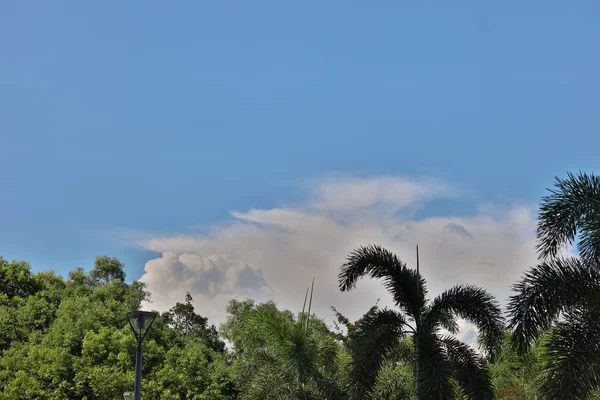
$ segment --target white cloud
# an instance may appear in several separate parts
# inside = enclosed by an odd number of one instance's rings
[[[429,179],[418,182],[394,177],[387,176],[367,179],[345,178],[330,178],[319,183],[314,190],[311,206],[317,209],[333,212],[362,210],[366,208],[379,206],[392,209],[399,209],[410,205],[419,200],[425,200],[442,195],[448,196],[451,192],[448,186],[438,181]]]
[[[232,297],[250,297],[260,301],[272,298],[282,307],[298,312],[302,306],[305,290],[315,275],[315,290],[313,308],[319,316],[330,319],[333,315],[328,308],[332,305],[352,319],[358,318],[380,298],[382,305],[391,305],[390,298],[380,283],[369,279],[360,280],[356,289],[347,293],[339,293],[337,278],[339,268],[350,251],[360,245],[379,244],[395,252],[411,266],[415,265],[415,245],[419,243],[422,275],[427,279],[431,297],[458,283],[469,283],[481,286],[492,292],[503,304],[510,293],[509,286],[522,275],[522,271],[535,263],[534,240],[535,219],[532,209],[518,206],[506,209],[483,207],[474,215],[458,217],[448,216],[415,220],[408,211],[423,207],[427,200],[457,195],[451,188],[433,180],[423,182],[393,177],[367,179],[331,179],[319,182],[313,187],[308,201],[298,206],[232,213],[231,222],[214,230],[208,235],[183,234],[175,236],[157,237],[139,242],[147,249],[161,253],[161,257],[147,262],[142,279],[152,293],[152,309],[165,310],[182,300],[187,290],[192,294],[197,312],[210,318],[213,323],[221,323],[225,317],[224,307]]]

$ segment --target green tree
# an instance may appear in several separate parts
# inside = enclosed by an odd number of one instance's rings
[[[219,332],[223,338],[229,342],[233,347],[232,358],[237,358],[243,354],[247,349],[265,344],[258,335],[249,336],[244,334],[244,328],[247,323],[248,319],[256,310],[256,305],[254,301],[250,299],[245,299],[241,300],[235,299],[231,299],[226,308],[227,318],[225,322],[220,325]]]
[[[0,256],[0,293],[11,299],[15,297],[26,297],[38,290],[38,283],[31,273],[29,262],[12,260],[14,261],[9,262]]]
[[[230,369],[226,362],[225,355],[215,351],[203,341],[197,338],[189,338],[182,347],[177,346],[167,350],[165,360],[152,372],[152,378],[144,382],[144,398],[160,400],[202,399],[211,400],[221,400],[232,399],[234,394]]]
[[[493,391],[491,377],[483,359],[468,345],[449,335],[441,335],[443,329],[455,334],[458,329],[456,318],[460,317],[474,324],[478,329],[482,349],[492,357],[498,352],[503,336],[503,327],[500,309],[495,299],[483,289],[468,285],[456,286],[442,293],[430,302],[426,298],[426,281],[415,271],[410,269],[394,254],[378,246],[359,247],[349,255],[339,274],[339,284],[342,291],[352,290],[360,278],[366,276],[383,280],[384,285],[392,295],[398,310],[386,309],[376,309],[357,322],[351,349],[353,361],[351,374],[355,392],[359,398],[366,397],[375,385],[380,371],[388,356],[396,351],[406,336],[411,336],[415,347],[416,369],[416,399],[451,399],[458,397],[457,390],[470,399],[493,399]]]
[[[569,174],[566,179],[556,178],[555,185],[543,199],[540,207],[537,233],[538,241],[537,246],[542,262],[529,270],[521,280],[514,285],[515,294],[509,300],[510,326],[514,332],[515,345],[521,355],[547,330],[551,331],[545,346],[545,359],[541,387],[541,394],[551,400],[572,399],[585,399],[600,386],[599,368],[600,364],[600,249],[600,177],[581,173],[577,175]],[[560,250],[576,241],[580,257],[561,257]]]
[[[533,346],[532,351],[521,355],[516,352],[514,346],[511,333],[508,330],[504,335],[504,339],[501,350],[494,362],[489,365],[490,371],[494,385],[495,398],[499,400],[534,400],[538,398],[538,381],[541,373],[540,364],[543,356],[542,347],[538,344]]]
[[[92,280],[107,283],[112,280],[115,279],[122,282],[125,280],[124,264],[123,264],[115,257],[112,258],[107,256],[98,256],[95,261],[94,268],[90,272],[89,276]]]
[[[235,312],[221,328],[232,340],[234,347],[239,352],[234,364],[234,375],[240,398],[249,400],[268,399],[347,399],[338,379],[342,361],[339,356],[341,347],[323,322],[304,312],[300,313],[297,319],[288,311],[280,311],[272,302],[256,305],[250,301],[232,300],[229,309]]]
[[[14,261],[9,263],[0,257],[0,366],[0,400],[55,400],[59,399],[98,400],[121,398],[123,392],[133,389],[136,342],[125,317],[128,311],[137,309],[143,301],[149,298],[145,285],[139,282],[125,283],[125,273],[119,260],[107,257],[99,257],[93,270],[88,275],[81,267],[71,271],[66,280],[50,271],[32,274],[28,263]],[[180,332],[169,326],[170,322],[158,317],[144,341],[143,396],[148,399],[233,399],[231,370],[226,361],[226,355],[213,350],[214,343],[202,335],[188,334],[184,340]],[[191,317],[202,322],[201,327],[207,327],[207,320],[193,313],[193,307]]]
[[[131,366],[131,353],[135,347],[135,340],[128,327],[103,326],[97,330],[90,330],[85,333],[82,344],[81,356],[74,361],[75,376],[74,381],[80,395],[93,399],[110,399],[122,397],[123,392],[130,390],[134,375]]]
[[[226,351],[224,342],[220,340],[216,327],[213,325],[208,326],[208,319],[196,313],[192,303],[193,299],[188,291],[185,297],[185,303],[178,302],[168,311],[162,314],[162,318],[176,331],[181,334],[184,339],[189,337],[200,338],[212,348],[217,351],[222,352]]]

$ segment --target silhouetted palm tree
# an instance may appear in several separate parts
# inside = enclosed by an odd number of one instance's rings
[[[541,387],[543,395],[552,400],[571,399],[586,399],[600,384],[600,267],[600,177],[581,173],[577,175],[569,174],[566,179],[556,178],[555,188],[550,190],[550,195],[543,197],[540,209],[537,233],[538,241],[537,247],[543,262],[529,270],[521,281],[514,285],[515,295],[510,298],[509,311],[511,315],[510,327],[514,329],[514,340],[520,353],[526,352],[531,344],[550,328],[550,336],[546,344],[546,361]],[[580,257],[562,257],[558,254],[565,245],[573,244],[576,239]]]
[[[374,308],[357,323],[350,348],[353,356],[352,371],[355,392],[359,398],[368,397],[383,363],[404,343],[402,339],[410,334],[414,339],[416,362],[416,393],[419,400],[441,399],[446,400],[457,397],[457,389],[469,399],[493,399],[493,390],[490,376],[483,359],[474,349],[450,335],[443,335],[443,329],[456,334],[458,330],[456,318],[461,317],[478,327],[482,349],[490,355],[495,354],[503,341],[503,328],[501,312],[495,299],[483,289],[469,285],[458,285],[442,293],[430,302],[426,297],[426,281],[414,270],[410,269],[394,254],[378,246],[359,247],[349,255],[339,274],[339,287],[343,292],[354,288],[359,278],[367,276],[382,280],[384,285],[392,295],[398,310]]]

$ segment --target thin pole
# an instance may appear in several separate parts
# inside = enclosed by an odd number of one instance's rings
[[[136,369],[135,373],[134,396],[134,400],[141,400],[141,388],[142,366],[142,338],[137,338],[138,343],[136,353]]]
[[[421,292],[420,291],[420,275],[419,256],[419,248],[417,244],[416,248],[417,264],[417,293]]]
[[[308,329],[308,325],[310,317],[312,301],[314,288],[314,275],[313,277],[310,292],[310,297],[308,311],[306,322],[306,329]]]
[[[415,340],[416,352],[416,377],[415,381],[416,399],[420,400],[420,390],[419,386],[420,374],[420,362],[421,364],[420,355],[420,315],[417,315],[415,320],[416,328]],[[417,262],[417,298],[419,298],[420,288],[420,277],[419,254],[419,248],[417,244],[416,248]]]

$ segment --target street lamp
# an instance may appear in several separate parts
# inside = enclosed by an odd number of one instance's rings
[[[127,318],[137,341],[136,360],[136,368],[134,390],[134,398],[125,396],[131,396],[131,392],[123,394],[125,399],[141,400],[141,383],[142,361],[142,343],[146,334],[157,316],[154,312],[144,311],[134,311],[127,314]]]

